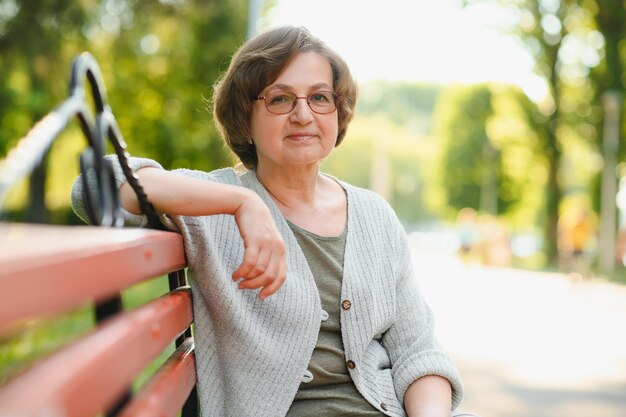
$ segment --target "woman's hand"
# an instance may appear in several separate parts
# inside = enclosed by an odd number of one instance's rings
[[[253,289],[262,288],[258,296],[262,300],[276,292],[284,282],[286,277],[286,252],[285,245],[278,231],[268,208],[257,195],[251,192],[249,197],[245,199],[234,213],[239,230],[244,242],[245,249],[243,262],[233,274],[233,280],[244,279],[239,283],[239,288],[246,289]]]

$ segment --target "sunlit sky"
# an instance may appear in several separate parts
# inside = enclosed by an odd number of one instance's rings
[[[301,0],[276,0],[275,5],[260,24],[258,28],[287,24],[306,26],[317,36],[324,40],[347,60],[356,79],[360,82],[378,79],[444,83],[472,83],[491,81],[515,84],[521,87],[531,99],[540,100],[546,92],[544,82],[532,72],[533,62],[531,57],[513,36],[506,35],[496,27],[514,21],[510,13],[491,5],[462,9],[458,0],[388,0],[382,1],[356,0],[319,0],[314,2]]]

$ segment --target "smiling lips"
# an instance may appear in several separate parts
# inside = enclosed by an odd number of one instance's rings
[[[298,133],[293,133],[286,136],[286,139],[288,139],[296,141],[303,141],[315,138],[317,136],[315,133],[305,132],[296,132]]]

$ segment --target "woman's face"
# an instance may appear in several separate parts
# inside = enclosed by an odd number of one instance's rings
[[[251,129],[252,137],[257,150],[259,168],[273,166],[280,169],[320,163],[334,148],[338,132],[338,115],[336,110],[327,114],[319,114],[312,111],[305,99],[298,99],[294,109],[286,114],[273,114],[267,110],[263,100],[255,101],[252,111]],[[331,65],[325,57],[313,52],[307,52],[297,55],[272,84],[268,85],[259,96],[263,96],[278,91],[293,93],[300,98],[315,92],[333,91],[333,82]]]

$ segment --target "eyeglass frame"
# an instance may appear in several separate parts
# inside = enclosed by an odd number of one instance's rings
[[[262,100],[266,109],[269,113],[277,115],[281,115],[288,114],[294,110],[297,104],[297,99],[305,99],[308,107],[315,113],[322,115],[326,114],[330,114],[338,110],[338,103],[344,99],[344,97],[332,91],[323,90],[321,91],[316,91],[311,93],[306,96],[298,96],[294,93],[289,92],[285,91],[281,92],[295,96],[295,99],[293,100],[291,109],[289,111],[282,113],[277,113],[269,109],[268,104],[265,100],[267,98],[267,94],[263,96],[258,96],[254,98],[255,101]],[[309,100],[310,96],[322,93],[331,93],[333,97],[334,109],[328,112],[321,113],[313,108]]]

